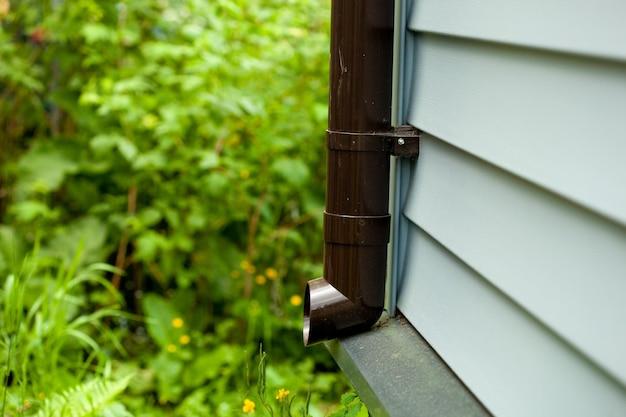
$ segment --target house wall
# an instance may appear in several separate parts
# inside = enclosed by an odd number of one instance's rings
[[[607,0],[592,2],[573,1],[417,0],[410,12],[407,36],[412,37],[402,95],[408,98],[406,120],[424,132],[419,160],[415,163],[403,210],[408,222],[401,224],[408,241],[399,279],[398,308],[483,404],[496,416],[626,416],[626,23],[626,3]]]

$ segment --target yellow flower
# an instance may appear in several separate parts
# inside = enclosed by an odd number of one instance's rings
[[[180,336],[179,341],[181,345],[186,345],[190,343],[190,337],[186,334],[184,334]]]
[[[248,399],[244,399],[243,405],[242,409],[244,413],[252,413],[255,411],[256,405],[252,400]]]
[[[240,178],[245,179],[249,178],[250,174],[250,171],[246,169],[241,169],[239,175],[240,173]]]
[[[259,285],[264,285],[266,282],[266,277],[263,275],[257,275],[255,279],[256,283]]]
[[[0,18],[4,17],[4,16],[8,15],[8,14],[10,10],[10,1],[8,0],[0,0]]]
[[[296,306],[297,306],[301,305],[302,301],[302,297],[298,295],[295,294],[290,297],[290,301],[291,305]]]
[[[248,273],[252,274],[253,273],[254,273],[256,269],[255,268],[248,260],[244,260],[240,262],[240,267]]]
[[[172,319],[171,323],[174,328],[182,328],[184,324],[184,320],[182,318],[178,317],[177,317],[173,319]]]
[[[37,398],[40,400],[44,400],[46,396],[45,397],[45,393],[41,392],[40,391],[37,395]]]
[[[28,400],[24,400],[23,405],[23,409],[25,410],[30,409],[32,405],[30,401]]]
[[[166,350],[171,353],[173,353],[177,351],[177,349],[176,345],[170,343],[166,346]]]
[[[287,398],[290,393],[290,391],[283,388],[282,388],[278,390],[275,396],[276,400],[281,401],[282,401],[286,398]]]
[[[273,280],[275,280],[278,276],[278,271],[275,269],[271,267],[266,269],[265,273],[268,279]]]
[[[231,271],[230,276],[235,279],[240,277],[240,272],[235,270],[233,271]]]

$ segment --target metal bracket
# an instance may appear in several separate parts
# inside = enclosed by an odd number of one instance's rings
[[[419,144],[420,132],[412,126],[406,125],[395,128],[390,132],[341,132],[328,130],[328,148],[334,150],[358,152],[385,152],[397,157],[414,159],[418,157],[419,153]]]
[[[394,129],[393,134],[389,137],[392,142],[390,154],[399,158],[405,158],[414,159],[418,157],[419,153],[419,146],[420,132],[415,127],[408,125],[402,125]]]

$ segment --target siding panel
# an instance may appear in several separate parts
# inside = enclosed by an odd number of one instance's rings
[[[626,24],[626,3],[615,0],[573,1],[420,0],[415,3],[409,25],[413,56],[404,69],[411,79],[406,81],[407,121],[425,133],[404,208],[410,237],[400,279],[398,307],[472,391],[497,416],[626,416]]]
[[[626,302],[626,230],[614,227],[612,223],[428,135],[422,139],[421,154],[404,212],[409,218],[497,287],[619,379],[626,383]]]
[[[455,372],[495,416],[526,417],[556,417],[625,416],[626,398],[621,388],[505,296],[417,227],[411,229],[411,246],[417,251],[408,259],[407,272],[413,279],[404,281],[399,302],[406,316]]]
[[[408,117],[410,123],[460,148],[478,156],[626,225],[626,192],[617,192],[626,188],[626,172],[624,158],[626,151],[626,65],[552,54],[519,48],[431,35],[419,35],[416,50],[416,64],[412,98]]]
[[[626,3],[620,0],[546,0],[420,0],[416,3],[410,22],[411,29],[422,32],[443,33],[463,37],[590,55],[622,60],[626,60],[626,26],[624,22],[626,14]]]

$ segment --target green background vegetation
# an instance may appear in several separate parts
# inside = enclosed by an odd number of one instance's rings
[[[0,354],[4,383],[2,404],[4,415],[201,416],[241,416],[244,398],[254,401],[256,415],[287,413],[287,407],[299,416],[310,391],[310,415],[323,415],[348,387],[323,348],[303,349],[301,339],[301,293],[305,280],[321,275],[321,235],[324,183],[323,137],[326,121],[329,2],[313,0],[0,0],[0,277],[2,284],[0,323]],[[368,415],[355,396],[344,396],[343,406],[335,415]],[[282,402],[274,397],[280,387],[290,392]],[[260,342],[269,357],[259,354]]]

